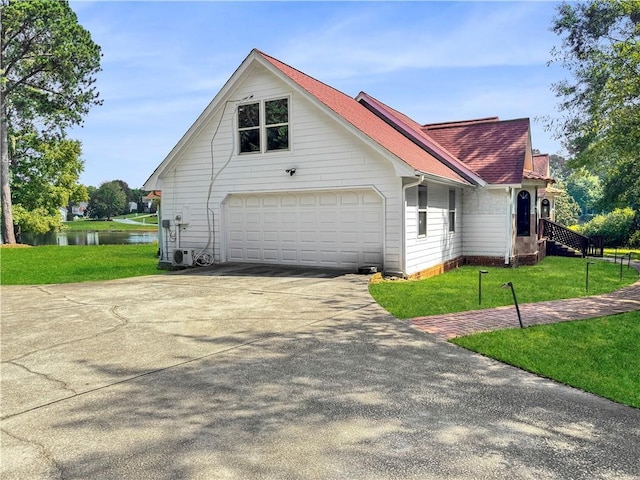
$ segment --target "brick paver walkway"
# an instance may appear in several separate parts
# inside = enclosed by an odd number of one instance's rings
[[[572,299],[523,304],[519,305],[523,326],[527,326],[553,323],[564,321],[579,320],[640,310],[640,280],[632,285],[608,294]],[[518,318],[515,305],[450,314],[436,315],[411,319],[410,323],[417,328],[443,339],[448,339],[469,334],[514,327],[519,327]],[[640,263],[631,264],[640,271]]]

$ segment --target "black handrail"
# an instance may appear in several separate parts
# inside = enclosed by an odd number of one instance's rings
[[[583,256],[603,256],[603,243],[601,237],[588,237],[569,229],[562,225],[544,218],[540,220],[541,225],[539,231],[543,237],[566,246],[580,252]]]

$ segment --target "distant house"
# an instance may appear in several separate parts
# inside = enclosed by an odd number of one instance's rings
[[[155,213],[155,208],[154,201],[156,205],[161,199],[161,191],[151,191],[142,198],[143,208],[144,213]]]
[[[163,200],[159,220],[161,263],[172,264],[199,259],[199,263],[243,262],[352,269],[370,265],[401,276],[427,276],[464,263],[506,265],[537,262],[545,254],[536,230],[541,213],[553,218],[554,206],[547,156],[532,154],[529,118],[500,121],[497,117],[425,125],[415,121],[365,93],[351,97],[258,50],[253,50],[146,182],[145,190],[162,190]]]
[[[81,217],[86,215],[88,206],[88,202],[79,202],[79,203],[71,205],[71,213],[73,217]]]

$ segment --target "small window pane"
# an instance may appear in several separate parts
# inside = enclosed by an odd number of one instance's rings
[[[270,101],[265,102],[265,124],[270,125],[286,123],[288,122],[288,99],[280,99],[276,100]]]
[[[418,208],[421,209],[426,209],[427,207],[427,187],[425,186],[418,186]]]
[[[427,212],[421,211],[418,216],[418,235],[421,236],[426,236],[427,230]]]
[[[455,232],[455,219],[456,199],[455,190],[449,190],[449,232]]]
[[[285,150],[289,148],[288,135],[288,126],[282,126],[278,127],[273,127],[267,128],[267,150]]]
[[[238,124],[240,128],[256,127],[260,125],[259,114],[259,103],[254,103],[252,104],[242,105],[238,107]]]
[[[259,152],[260,150],[260,133],[259,129],[253,129],[249,130],[239,131],[240,141],[240,153]]]

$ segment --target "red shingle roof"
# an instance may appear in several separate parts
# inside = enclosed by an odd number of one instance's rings
[[[523,177],[525,156],[529,145],[529,134],[530,124],[529,119],[521,119],[502,121],[495,118],[476,121],[455,122],[443,124],[424,125],[423,131],[458,158],[489,183],[494,184],[521,184]]]
[[[548,154],[534,154],[533,157],[533,170],[538,173],[545,176],[549,176],[550,174],[549,167],[549,163],[550,159]]]

